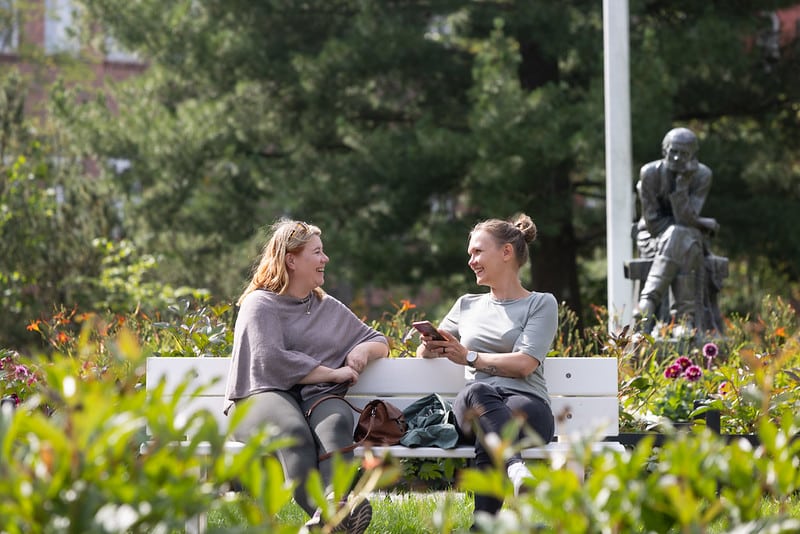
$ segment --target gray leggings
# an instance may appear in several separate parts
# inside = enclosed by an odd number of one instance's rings
[[[333,452],[353,443],[354,416],[352,410],[345,402],[335,399],[325,400],[314,409],[310,418],[306,419],[304,415],[314,401],[300,402],[296,396],[284,391],[270,391],[255,394],[244,401],[237,401],[237,407],[242,402],[252,403],[246,416],[233,434],[237,440],[246,441],[267,425],[271,425],[280,430],[281,437],[289,436],[294,437],[295,443],[290,447],[279,450],[277,456],[283,468],[285,478],[298,484],[294,492],[295,500],[309,515],[313,515],[316,508],[309,500],[305,489],[305,485],[309,472],[318,469],[328,492],[331,480],[331,460],[319,461],[319,455],[328,452]],[[352,453],[342,454],[347,459],[352,458]]]

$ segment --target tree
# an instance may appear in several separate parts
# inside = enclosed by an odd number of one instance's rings
[[[0,118],[3,134],[0,148],[3,158],[0,164],[0,307],[3,323],[0,333],[0,346],[22,347],[38,339],[26,334],[25,327],[33,320],[61,305],[71,306],[90,303],[97,293],[92,294],[86,280],[99,273],[103,255],[93,244],[94,238],[110,234],[114,219],[102,182],[86,183],[82,162],[61,142],[64,138],[35,130],[24,120],[26,85],[16,72],[0,78]]]
[[[217,296],[234,297],[263,238],[258,229],[285,213],[321,224],[331,261],[329,289],[433,281],[454,292],[472,287],[465,266],[466,231],[479,219],[527,211],[540,226],[540,240],[533,253],[532,288],[550,291],[580,312],[588,276],[582,267],[603,248],[603,197],[602,18],[600,2],[581,0],[553,3],[516,2],[410,1],[182,1],[178,2],[87,0],[88,19],[109,28],[119,42],[152,62],[147,74],[110,92],[120,111],[93,102],[63,114],[97,159],[127,158],[133,166],[115,180],[127,189],[131,201],[126,209],[132,239],[164,257],[163,281],[209,287]],[[748,199],[757,184],[747,181],[746,168],[763,157],[767,143],[752,133],[756,124],[780,128],[781,145],[771,145],[770,175],[785,185],[796,159],[788,142],[795,138],[796,73],[790,56],[764,71],[758,49],[746,49],[743,38],[758,31],[763,2],[743,1],[732,5],[642,1],[631,4],[634,155],[637,165],[652,158],[664,133],[676,123],[688,124],[701,134],[703,157],[720,176],[707,209],[723,223],[721,247],[735,256],[752,250],[734,245],[737,223],[723,206]],[[741,181],[737,200],[721,195],[733,178]],[[800,252],[791,242],[775,236],[787,258]],[[605,282],[594,273],[594,291]]]

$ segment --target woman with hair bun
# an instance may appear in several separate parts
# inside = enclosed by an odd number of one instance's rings
[[[440,342],[424,334],[416,355],[425,358],[445,357],[457,364],[464,365],[468,381],[465,387],[456,397],[453,407],[462,441],[475,446],[477,468],[488,468],[492,466],[491,456],[482,437],[492,433],[500,435],[503,428],[517,416],[524,416],[523,429],[532,428],[544,443],[550,442],[554,434],[554,421],[543,371],[544,362],[556,334],[558,322],[558,305],[553,294],[530,291],[523,286],[519,276],[520,269],[529,259],[528,245],[536,239],[537,228],[529,216],[522,214],[511,220],[490,219],[477,224],[471,231],[468,245],[469,265],[476,277],[477,284],[490,288],[486,293],[461,295],[437,328],[446,340]],[[507,472],[517,495],[530,473],[518,452],[506,461]],[[495,514],[502,507],[502,501],[488,495],[475,495],[475,513]]]

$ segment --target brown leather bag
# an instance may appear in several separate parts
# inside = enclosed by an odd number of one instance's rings
[[[403,413],[400,409],[388,402],[378,399],[370,401],[363,409],[359,409],[343,397],[336,395],[330,395],[318,399],[309,409],[306,415],[309,418],[313,410],[323,401],[334,398],[344,401],[355,411],[360,413],[354,433],[354,443],[340,450],[340,452],[349,452],[359,446],[386,446],[398,444],[407,430],[407,424]],[[320,454],[320,461],[330,458],[333,453]]]

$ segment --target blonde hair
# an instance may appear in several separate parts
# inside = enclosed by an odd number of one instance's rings
[[[511,219],[507,220],[495,219],[491,219],[480,222],[470,231],[470,236],[478,231],[484,231],[491,235],[499,245],[507,243],[511,244],[519,267],[525,264],[529,256],[529,250],[528,245],[536,240],[537,234],[537,227],[530,217],[524,214],[520,214]]]
[[[287,253],[294,253],[303,249],[313,236],[321,236],[321,231],[318,227],[307,223],[286,218],[281,218],[270,227],[270,238],[265,245],[258,263],[253,270],[252,277],[236,304],[240,306],[247,295],[257,289],[264,289],[279,294],[285,292],[289,284],[289,273],[286,267],[285,259]],[[321,299],[325,292],[320,288],[316,288],[312,292]]]

